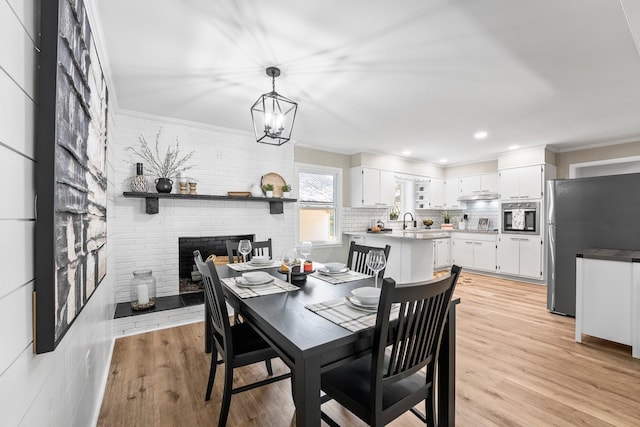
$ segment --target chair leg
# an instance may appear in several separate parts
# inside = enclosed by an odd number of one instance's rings
[[[435,397],[433,393],[430,393],[430,394],[426,401],[425,402],[425,410],[426,425],[429,426],[435,426],[435,416],[434,418],[435,410]]]
[[[273,372],[271,359],[267,359],[266,361],[265,359],[265,363],[267,371],[270,376],[273,375]]]
[[[225,378],[224,385],[223,396],[219,418],[218,427],[225,427],[227,422],[228,415],[230,407],[230,403],[232,394],[233,370],[229,363],[225,363]]]
[[[218,354],[214,349],[211,353],[211,362],[207,388],[205,399],[206,401],[210,400],[212,390],[214,382],[217,364],[217,360]]]

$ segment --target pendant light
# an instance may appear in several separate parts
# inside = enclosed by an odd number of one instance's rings
[[[267,67],[266,74],[272,78],[272,91],[261,95],[251,108],[251,112],[255,135],[257,142],[262,143],[279,146],[289,141],[297,110],[297,103],[289,99],[278,94],[275,90],[275,77],[280,76],[280,69],[276,67]]]

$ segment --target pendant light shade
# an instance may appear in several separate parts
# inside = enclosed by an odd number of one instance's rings
[[[267,67],[266,74],[272,78],[272,91],[261,95],[251,108],[251,112],[255,135],[257,142],[262,143],[279,146],[289,141],[297,110],[297,103],[289,99],[278,94],[275,90],[275,77],[280,76],[280,70],[275,67]]]

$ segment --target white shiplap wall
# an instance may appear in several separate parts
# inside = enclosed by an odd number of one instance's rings
[[[114,267],[110,256],[107,276],[54,352],[40,355],[33,354],[31,295],[35,284],[33,243],[35,227],[34,202],[34,129],[36,106],[36,73],[38,29],[38,0],[0,0],[0,180],[4,185],[5,192],[0,207],[0,426],[88,426],[94,424],[104,387],[112,345],[111,323],[114,307],[112,280]],[[113,222],[114,204],[114,187],[110,182],[108,211],[109,222]],[[109,240],[114,238],[113,229],[109,228]],[[113,246],[109,243],[109,252],[113,253]]]
[[[190,237],[243,234],[256,234],[256,241],[272,238],[274,254],[278,256],[285,247],[294,247],[297,223],[296,203],[284,203],[284,214],[270,214],[268,202],[177,200],[159,199],[159,214],[149,215],[144,212],[144,199],[124,198],[122,192],[131,190],[128,178],[135,174],[135,162],[140,160],[125,148],[129,146],[138,147],[141,133],[152,147],[158,131],[162,127],[160,143],[164,149],[178,138],[182,155],[192,151],[196,153],[191,162],[194,167],[185,174],[198,181],[198,194],[226,195],[228,191],[249,191],[252,184],[260,182],[262,175],[272,172],[279,173],[288,184],[294,182],[293,143],[287,143],[280,147],[256,143],[253,134],[173,119],[138,114],[130,112],[121,112],[115,117],[116,129],[110,140],[114,150],[117,219],[115,223],[117,251],[115,255],[116,270],[115,289],[117,303],[129,301],[129,284],[134,270],[151,269],[157,282],[157,296],[178,295],[178,237]],[[145,169],[151,183],[154,177]],[[296,197],[298,190],[294,188],[291,196]]]

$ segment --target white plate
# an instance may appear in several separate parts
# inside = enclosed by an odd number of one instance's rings
[[[345,301],[346,305],[347,305],[358,310],[367,311],[365,312],[376,313],[377,311],[377,305],[374,306],[362,305],[360,301],[359,302],[356,298],[349,296],[345,296]]]
[[[336,272],[332,272],[328,270],[325,268],[318,268],[318,270],[321,274],[330,275],[339,275],[347,273],[349,271],[349,267],[345,267],[341,270]]]
[[[249,261],[248,264],[255,265],[268,265],[272,263],[274,261],[270,260],[264,260],[266,261],[258,260],[253,260],[253,259]]]
[[[240,287],[248,288],[262,286],[268,285],[273,283],[275,278],[271,277],[270,277],[264,281],[260,282],[252,283],[247,282],[246,280],[241,277],[236,277],[234,281],[237,286]]]

